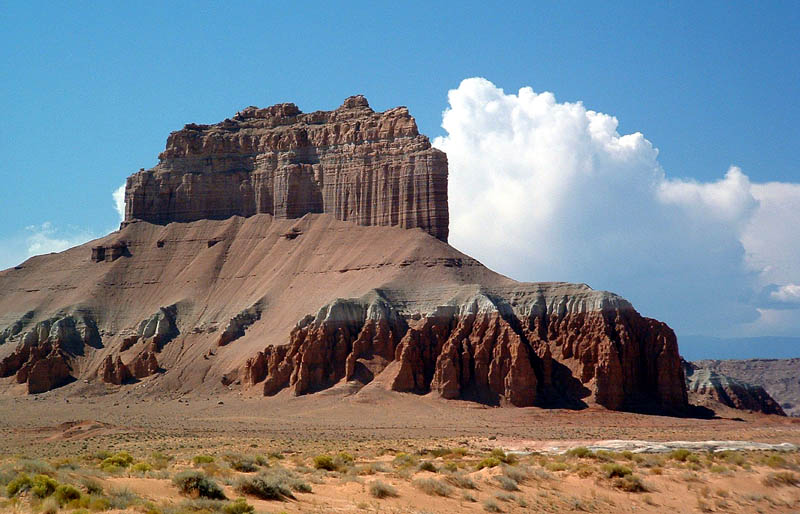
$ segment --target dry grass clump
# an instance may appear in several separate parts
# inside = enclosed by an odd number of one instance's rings
[[[786,471],[782,471],[780,472],[770,473],[761,480],[763,484],[770,487],[791,486],[800,486],[800,476],[792,472]]]
[[[580,447],[572,448],[566,452],[566,455],[570,457],[581,458],[591,458],[595,457],[594,452],[585,447]]]
[[[429,495],[447,497],[452,493],[452,487],[442,481],[431,478],[422,478],[413,480],[412,485]]]
[[[495,477],[495,479],[501,488],[507,491],[519,491],[518,482],[504,475],[499,475]]]
[[[223,458],[234,471],[249,473],[256,472],[258,469],[260,464],[264,464],[264,462],[259,463],[256,458],[238,454],[226,454]]]
[[[418,469],[420,471],[426,471],[435,473],[438,472],[436,465],[429,461],[423,461],[419,464]]]
[[[281,480],[269,476],[261,475],[256,476],[244,477],[237,482],[235,487],[236,491],[242,494],[254,496],[261,499],[268,500],[273,500],[296,499],[288,486]]]
[[[195,467],[200,467],[204,465],[210,464],[215,462],[215,458],[213,456],[200,454],[202,455],[197,455],[193,457],[192,462]]]
[[[612,485],[616,488],[628,492],[648,492],[650,489],[642,480],[638,475],[633,474],[629,474],[620,478],[616,478],[612,481]]]
[[[397,453],[393,461],[393,465],[397,468],[403,469],[413,467],[418,465],[418,459],[414,456],[403,452],[399,452],[401,453]]]
[[[601,468],[603,475],[607,478],[623,478],[627,476],[632,474],[632,469],[626,466],[620,464],[614,463],[605,463]]]
[[[501,462],[507,464],[515,464],[518,460],[517,456],[513,454],[509,454],[505,453],[502,449],[498,448],[494,448],[491,452],[491,457],[497,459]]]
[[[195,471],[184,471],[176,475],[173,479],[173,484],[184,494],[197,497],[222,500],[226,499],[224,492],[214,480],[208,477],[203,473]]]
[[[498,513],[503,512],[499,504],[493,499],[489,498],[489,499],[484,500],[483,505],[485,511],[489,512]]]
[[[473,490],[477,489],[475,482],[469,477],[463,473],[456,472],[450,473],[445,476],[445,480],[454,486],[463,489],[468,489]]]
[[[379,480],[373,480],[369,485],[369,491],[370,495],[376,498],[381,499],[392,497],[398,497],[399,495],[396,489],[391,485],[383,482]]]

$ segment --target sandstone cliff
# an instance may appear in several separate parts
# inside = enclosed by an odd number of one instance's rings
[[[782,408],[767,392],[763,387],[740,380],[717,372],[707,367],[701,367],[689,362],[684,362],[684,368],[686,376],[688,391],[702,397],[711,399],[732,408],[785,416],[786,414]]]
[[[447,161],[444,153],[432,148],[427,137],[419,134],[414,120],[403,106],[376,114],[362,95],[348,98],[337,110],[304,114],[294,104],[286,103],[262,109],[248,107],[231,118],[213,125],[190,124],[171,134],[157,166],[130,176],[126,185],[125,223],[141,220],[155,223],[182,222],[268,213],[280,218],[297,218],[307,213],[331,213],[336,219],[353,221],[361,225],[394,225],[406,228],[419,227],[445,242],[448,236]]]
[[[65,252],[34,257],[12,269],[0,271],[0,391],[37,393],[67,384],[67,391],[125,390],[139,394],[214,394],[230,390],[285,397],[326,390],[367,395],[379,389],[501,405],[579,408],[594,404],[611,408],[678,413],[687,407],[687,395],[675,335],[665,324],[643,317],[621,297],[579,284],[517,282],[492,271],[447,244],[447,171],[445,155],[431,147],[404,108],[374,113],[362,97],[351,97],[335,111],[303,114],[291,103],[263,109],[250,108],[217,125],[190,125],[172,134],[157,166],[129,177],[126,193],[126,220],[117,232]]]

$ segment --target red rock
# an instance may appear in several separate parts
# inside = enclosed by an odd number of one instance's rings
[[[158,373],[160,368],[154,352],[146,350],[135,357],[133,361],[128,364],[131,373],[135,378],[139,379]]]
[[[117,385],[121,385],[131,379],[132,375],[128,367],[124,364],[118,355],[115,361],[109,354],[98,372],[98,374],[104,382]]]
[[[304,114],[293,104],[280,104],[264,109],[249,107],[232,118],[214,125],[190,124],[171,134],[157,166],[129,177],[126,186],[126,223],[139,220],[161,223],[223,218],[268,213],[280,218],[296,218],[308,213],[329,213],[341,220],[350,220],[362,225],[396,225],[406,228],[419,227],[445,242],[448,236],[447,161],[444,153],[431,147],[428,138],[419,134],[415,122],[404,106],[379,113],[374,112],[362,96],[350,97],[336,110]]]

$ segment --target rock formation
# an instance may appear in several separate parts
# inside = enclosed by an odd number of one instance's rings
[[[800,359],[758,359],[736,360],[710,360],[694,361],[689,363],[696,368],[705,368],[717,373],[748,383],[763,387],[767,394],[777,402],[785,413],[790,416],[800,416]]]
[[[687,395],[675,337],[667,325],[642,316],[623,298],[579,284],[514,282],[448,245],[447,159],[421,135],[405,107],[375,113],[363,97],[350,97],[338,110],[305,114],[292,104],[247,109],[216,125],[191,124],[170,135],[157,167],[133,174],[126,184],[126,217],[119,231],[66,252],[35,257],[12,269],[0,271],[0,376],[0,390],[16,391],[25,382],[30,392],[44,391],[78,378],[72,389],[95,380],[122,386],[136,381],[135,394],[212,394],[238,387],[244,393],[283,397],[286,390],[298,396],[327,389],[365,395],[377,388],[499,405],[581,408],[593,404],[610,408],[679,413],[687,407]]]
[[[724,375],[708,368],[699,367],[693,363],[683,362],[688,390],[691,393],[710,398],[732,408],[783,416],[786,415],[780,405],[765,391],[763,387],[745,382],[729,376]]]
[[[157,167],[131,175],[127,181],[125,223],[141,220],[157,223],[217,219],[266,213],[282,218],[297,218],[307,213],[331,213],[336,219],[353,221],[362,225],[393,225],[409,228],[419,227],[445,242],[448,236],[447,163],[445,153],[432,148],[427,137],[419,134],[414,120],[403,106],[376,114],[362,95],[348,98],[337,110],[304,114],[294,104],[286,103],[263,109],[248,107],[231,118],[214,125],[190,124],[171,134]],[[104,250],[98,260],[109,258]]]
[[[434,392],[445,398],[473,399],[484,403],[523,406],[580,406],[585,399],[612,409],[628,408],[681,411],[687,402],[675,335],[666,325],[640,316],[629,303],[617,296],[581,286],[554,283],[510,290],[480,290],[467,299],[455,297],[426,313],[401,313],[392,305],[404,303],[387,291],[375,291],[358,300],[337,300],[323,307],[316,315],[303,318],[292,331],[288,345],[268,347],[246,363],[242,375],[251,386],[264,380],[263,393],[270,396],[289,386],[295,395],[323,390],[343,380],[367,384],[382,372],[390,390],[422,394]],[[515,298],[514,307],[505,298]]]

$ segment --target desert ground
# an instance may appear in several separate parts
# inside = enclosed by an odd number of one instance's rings
[[[378,512],[395,513],[502,512],[792,512],[800,511],[800,454],[795,451],[696,451],[673,449],[659,453],[586,449],[602,440],[692,441],[725,440],[800,444],[800,420],[718,408],[714,419],[682,418],[615,412],[595,407],[578,411],[531,408],[492,408],[472,403],[390,392],[354,396],[341,389],[300,397],[283,394],[268,399],[234,393],[218,396],[137,397],[130,389],[109,390],[107,395],[82,394],[77,383],[42,395],[0,397],[0,509],[4,512],[85,512],[96,511],[162,513],[193,512]]]

